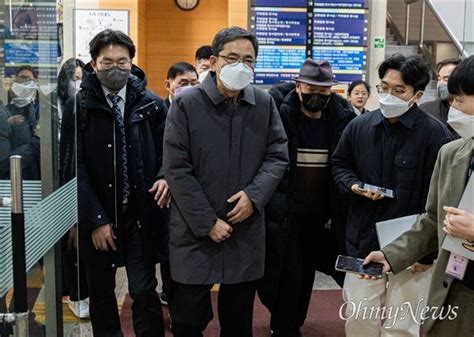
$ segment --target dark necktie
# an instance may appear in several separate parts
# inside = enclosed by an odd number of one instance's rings
[[[122,174],[122,187],[123,201],[126,201],[130,193],[130,189],[128,177],[127,147],[125,128],[124,121],[119,105],[121,97],[116,95],[109,94],[108,96],[113,104],[112,109],[120,131],[120,151],[120,166]]]

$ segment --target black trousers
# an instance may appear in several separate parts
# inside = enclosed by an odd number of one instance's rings
[[[325,229],[326,218],[315,215],[294,215],[289,233],[289,242],[280,277],[279,288],[276,302],[271,311],[271,328],[275,333],[275,337],[293,337],[298,336],[298,332],[305,322],[311,298],[316,270],[330,275],[334,274],[336,244],[334,240],[334,233],[329,229]]]
[[[174,337],[203,337],[202,333],[212,319],[213,315],[210,291],[213,285],[192,285],[182,284],[171,280],[169,297]],[[252,337],[253,308],[256,291],[256,281],[235,284],[221,284],[218,296],[218,313],[221,330],[220,337]]]
[[[61,240],[62,268],[63,296],[69,296],[71,301],[76,301],[83,300],[89,297],[89,293],[87,283],[86,272],[83,261],[80,258],[77,250],[73,248],[69,249],[68,242],[69,232]]]
[[[134,330],[137,337],[164,337],[164,324],[161,304],[156,290],[157,284],[155,272],[155,265],[146,262],[142,236],[136,222],[131,220],[125,225],[124,244],[125,267],[127,275],[130,295],[133,300],[132,309],[132,314]],[[90,314],[94,337],[122,337],[120,321],[115,293],[115,280],[116,268],[100,266],[96,264],[86,263],[87,274],[90,293]]]
[[[163,287],[162,285],[162,290],[167,296],[169,293],[171,279],[170,266],[169,261],[165,261],[160,263],[160,270]]]

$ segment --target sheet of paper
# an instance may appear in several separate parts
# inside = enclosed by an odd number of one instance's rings
[[[474,260],[474,242],[469,241],[456,238],[446,235],[446,236],[443,242],[442,248],[451,252],[462,256],[470,260]],[[462,197],[460,202],[458,208],[465,210],[471,213],[474,213],[474,173],[470,178]]]

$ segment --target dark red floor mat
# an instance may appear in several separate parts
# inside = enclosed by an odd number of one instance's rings
[[[313,292],[307,319],[302,331],[306,337],[344,337],[344,322],[339,317],[339,309],[343,302],[341,290],[319,290]],[[266,308],[256,298],[254,312],[254,337],[270,337],[269,324],[270,316]],[[126,337],[134,337],[133,328],[131,318],[131,299],[128,295],[124,303],[121,316],[122,328]],[[219,327],[216,310],[217,294],[213,292],[212,299],[214,314],[214,318],[210,323],[204,333],[205,337],[219,337]],[[169,326],[168,311],[168,307],[163,307],[167,326]],[[166,337],[173,336],[169,327],[166,333]]]

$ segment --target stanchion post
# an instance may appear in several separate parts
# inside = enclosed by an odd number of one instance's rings
[[[15,317],[15,325],[14,332],[16,337],[28,337],[28,318],[27,295],[26,266],[25,226],[23,207],[23,193],[21,156],[10,156],[10,171],[12,199],[11,224],[12,228],[12,246],[14,287],[13,298]]]

